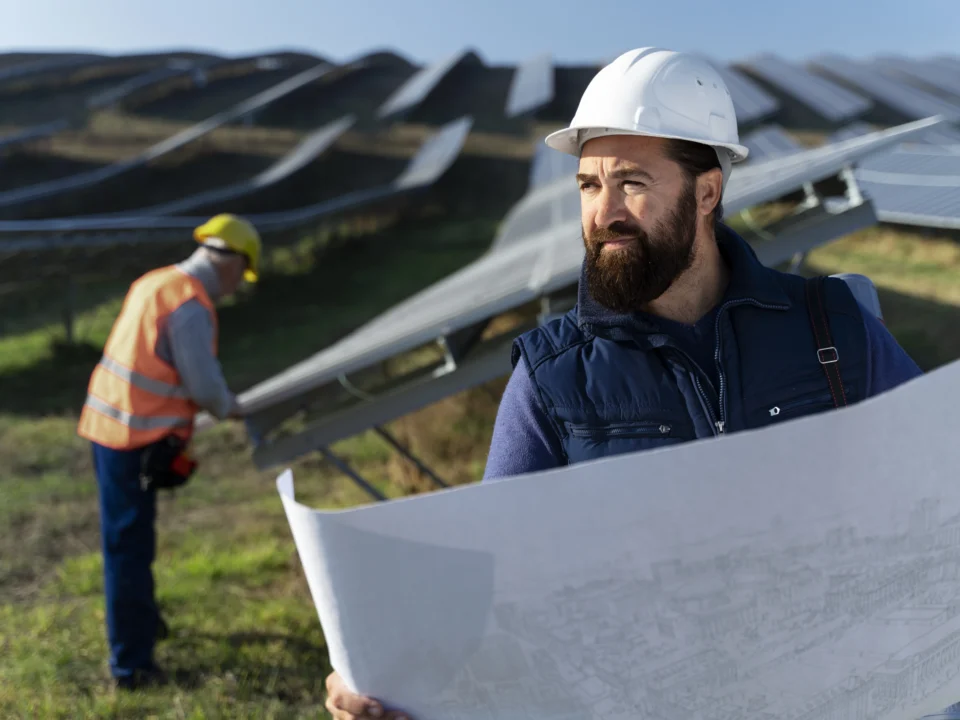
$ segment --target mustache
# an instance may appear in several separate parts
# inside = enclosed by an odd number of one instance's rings
[[[617,221],[606,227],[600,227],[596,228],[590,233],[589,238],[590,244],[597,245],[624,237],[630,237],[645,241],[647,233],[638,226],[627,222]]]

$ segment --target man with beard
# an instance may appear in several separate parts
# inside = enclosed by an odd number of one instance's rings
[[[550,147],[578,156],[584,257],[576,309],[518,338],[513,349],[514,368],[499,409],[484,479],[507,477],[621,453],[650,449],[769,425],[859,402],[922,374],[875,314],[862,306],[841,278],[805,279],[764,267],[746,242],[722,223],[722,194],[732,163],[745,159],[748,150],[740,145],[732,101],[719,73],[696,56],[649,48],[627,52],[597,74],[586,90],[571,126],[547,137]]]
[[[517,338],[513,351],[514,370],[500,404],[484,479],[500,478],[767,425],[859,401],[917,376],[921,372],[876,317],[861,307],[845,282],[834,278],[813,282],[764,267],[744,240],[722,224],[722,192],[733,162],[743,160],[749,151],[740,144],[732,100],[721,77],[707,62],[688,54],[645,48],[628,52],[600,71],[587,88],[570,127],[547,137],[550,147],[578,156],[584,257],[577,306],[564,316]],[[328,676],[328,708],[335,719],[403,716],[349,690],[336,672]]]

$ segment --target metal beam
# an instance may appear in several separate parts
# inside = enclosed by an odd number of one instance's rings
[[[767,229],[776,236],[774,240],[755,244],[754,249],[760,261],[768,267],[774,267],[790,260],[800,253],[805,253],[827,244],[840,237],[878,223],[874,206],[868,201],[862,201],[856,204],[828,199],[824,204],[802,212]]]
[[[530,328],[523,327],[483,343],[454,369],[418,378],[382,395],[318,419],[298,434],[262,443],[254,450],[254,461],[259,468],[264,469],[287,462],[310,452],[319,446],[326,446],[415,411],[462,391],[506,375],[511,372],[510,352],[514,337]]]
[[[326,459],[344,474],[351,478],[355,483],[376,501],[384,501],[388,499],[358,473],[345,461],[330,451],[329,448],[323,447],[319,449]]]
[[[447,488],[450,486],[420,460],[408,449],[399,442],[391,433],[381,426],[376,426],[374,431],[404,457],[416,466],[421,472],[429,477],[438,487]]]
[[[791,260],[789,265],[785,271],[790,274],[797,274],[806,258],[806,253],[802,252],[797,252]]]

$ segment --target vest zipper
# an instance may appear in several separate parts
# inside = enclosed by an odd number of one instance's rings
[[[724,431],[724,425],[723,421],[718,420],[715,414],[713,403],[703,387],[701,380],[701,374],[703,371],[692,358],[688,357],[686,353],[677,347],[670,345],[669,349],[679,357],[682,364],[693,379],[695,388],[697,392],[698,397],[711,425],[714,436],[722,435]]]
[[[721,361],[721,347],[722,343],[720,331],[720,322],[723,312],[729,308],[737,305],[748,304],[767,310],[784,310],[789,308],[785,305],[773,305],[760,302],[752,299],[744,298],[745,299],[732,300],[723,304],[718,311],[715,320],[715,361],[717,369],[719,382],[718,402],[720,418],[715,422],[719,435],[723,435],[726,422],[726,380]]]

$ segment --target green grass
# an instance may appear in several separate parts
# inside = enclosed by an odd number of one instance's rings
[[[31,321],[0,341],[0,457],[5,468],[0,493],[0,717],[323,718],[323,680],[329,669],[325,644],[271,472],[256,471],[241,427],[224,423],[196,438],[201,468],[187,489],[160,498],[158,516],[157,594],[174,635],[158,646],[157,658],[175,678],[170,686],[133,695],[116,695],[111,691],[106,663],[96,490],[88,447],[74,435],[76,412],[89,371],[120,300],[109,296],[94,298],[78,324],[88,355],[51,344],[58,331],[53,312],[46,326],[39,307]],[[223,309],[223,354],[229,379],[238,387],[261,378],[322,347],[391,304],[475,257],[489,240],[492,227],[481,221],[435,223],[429,232],[414,234],[398,228],[325,254],[297,247],[277,255],[256,293]],[[867,271],[881,288],[887,322],[909,351],[928,368],[960,356],[955,332],[960,316],[960,253],[951,241],[871,229],[810,254],[808,272]],[[503,380],[448,399],[389,425],[389,429],[449,482],[462,484],[480,478]],[[338,443],[333,449],[391,497],[427,490],[431,485],[372,432]],[[294,462],[299,500],[315,507],[345,507],[368,501],[361,491],[315,455]]]
[[[322,717],[323,681],[329,670],[324,641],[275,487],[275,473],[255,470],[245,435],[236,423],[223,424],[197,438],[198,474],[180,493],[161,495],[158,514],[157,594],[174,636],[158,647],[158,660],[174,675],[174,685],[133,696],[113,696],[107,671],[96,489],[88,446],[75,435],[76,416],[90,372],[121,303],[126,281],[77,293],[87,308],[76,318],[80,346],[63,345],[58,308],[35,304],[0,340],[0,456],[5,468],[0,494],[0,717]],[[241,389],[319,350],[388,307],[475,258],[488,246],[495,224],[484,220],[450,221],[419,222],[416,233],[404,224],[325,252],[308,243],[275,252],[256,291],[221,309],[221,347],[228,381]],[[475,420],[478,413],[489,421],[495,412],[495,402],[482,387],[390,424],[390,429],[452,483],[477,480],[489,440],[490,424]],[[391,497],[427,489],[430,482],[401,460],[372,432],[338,443],[333,449]],[[316,456],[293,464],[302,500],[318,507],[343,507],[368,501],[362,491]]]

